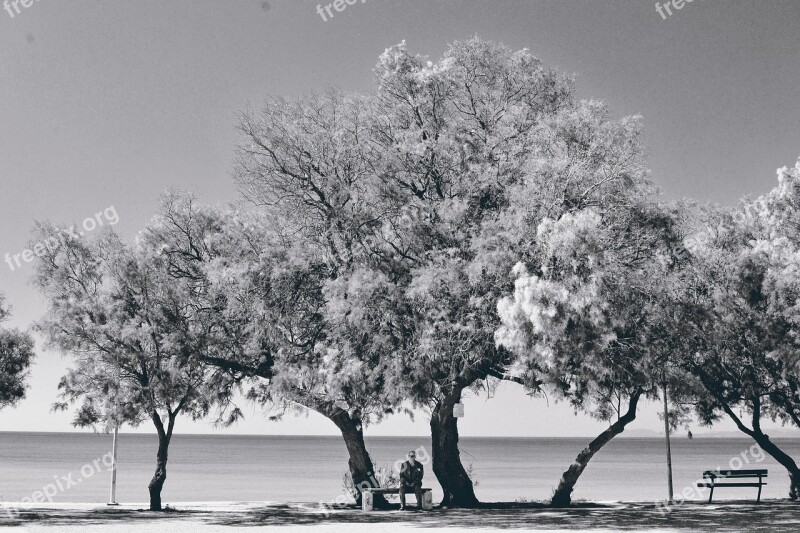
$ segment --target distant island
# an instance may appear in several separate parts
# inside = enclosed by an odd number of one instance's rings
[[[737,431],[707,431],[701,432],[692,430],[693,438],[748,438]],[[632,429],[624,432],[617,438],[663,438],[663,432],[647,429]],[[800,430],[787,428],[769,430],[769,436],[773,438],[796,438],[800,437]],[[688,439],[686,430],[680,430],[672,434],[672,438],[683,439]]]

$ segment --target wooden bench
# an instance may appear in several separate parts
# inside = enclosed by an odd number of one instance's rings
[[[711,492],[709,496],[709,503],[712,502],[713,495],[715,487],[759,487],[757,501],[760,502],[762,487],[767,484],[762,480],[768,476],[768,470],[763,469],[757,470],[727,470],[703,471],[703,479],[710,479],[710,482],[698,482],[696,486],[701,487],[711,488]],[[732,482],[720,483],[716,481],[719,479],[753,479],[758,478],[757,482],[753,481],[747,482]]]
[[[392,488],[365,488],[362,492],[362,511],[372,511],[374,507],[374,495],[377,494],[389,495],[394,494],[399,494],[399,488],[396,487]],[[424,510],[429,510],[433,508],[432,492],[432,488],[422,488],[422,501]],[[413,491],[405,493],[408,502],[409,495],[415,502],[416,498]]]

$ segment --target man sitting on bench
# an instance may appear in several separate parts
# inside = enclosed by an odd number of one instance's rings
[[[410,490],[414,492],[417,500],[417,506],[419,510],[423,510],[422,493],[422,480],[424,473],[424,469],[422,464],[416,461],[416,454],[414,450],[408,453],[408,460],[403,463],[401,468],[400,477],[399,495],[400,499],[400,510],[406,510],[405,499],[406,491]]]

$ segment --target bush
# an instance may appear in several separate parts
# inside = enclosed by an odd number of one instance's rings
[[[374,477],[378,482],[381,487],[388,488],[394,488],[399,487],[400,480],[399,475],[391,466],[387,465],[379,466],[373,463],[373,467]],[[355,496],[358,492],[353,482],[351,473],[348,471],[343,476],[342,486],[345,493]]]

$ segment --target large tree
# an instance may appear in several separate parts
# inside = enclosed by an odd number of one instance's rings
[[[14,329],[0,328],[0,409],[13,405],[25,397],[26,381],[29,375],[29,369],[34,356],[34,343],[32,338],[27,334]],[[4,301],[4,296],[0,292],[0,324],[8,319],[10,312]]]
[[[542,220],[620,198],[619,205],[628,197],[624,191],[643,180],[638,122],[634,119],[610,121],[602,104],[575,101],[570,79],[545,68],[526,50],[516,52],[478,38],[452,44],[436,64],[409,53],[404,43],[386,50],[376,66],[377,90],[367,96],[345,96],[337,92],[295,101],[269,100],[261,114],[245,113],[237,178],[245,195],[272,219],[285,240],[300,244],[329,263],[331,280],[358,270],[395,287],[385,291],[403,298],[385,307],[392,330],[405,337],[398,365],[383,364],[388,373],[399,371],[411,402],[431,409],[433,470],[444,490],[444,505],[476,506],[473,484],[459,458],[457,421],[452,412],[464,392],[497,378],[523,382],[522,377],[506,371],[514,360],[509,350],[493,341],[499,323],[495,302],[514,290],[510,270],[517,261],[527,261],[536,243],[535,229]],[[526,382],[534,391],[539,382],[534,377]]]
[[[161,494],[167,475],[168,451],[177,418],[182,414],[196,419],[206,416],[217,402],[228,406],[226,375],[209,371],[196,355],[207,352],[202,324],[193,320],[183,294],[175,290],[172,279],[163,274],[154,257],[137,248],[127,247],[112,231],[92,240],[67,238],[37,259],[34,282],[48,301],[48,313],[36,324],[50,345],[71,355],[74,363],[58,384],[64,401],[55,405],[65,410],[70,403],[80,402],[74,421],[75,426],[105,426],[126,423],[136,426],[148,420],[154,425],[158,441],[155,473],[148,486],[151,510],[162,510]],[[40,238],[52,234],[56,228],[41,223],[36,229]]]
[[[443,506],[474,506],[478,503],[471,480],[460,460],[457,420],[452,411],[466,390],[483,386],[490,377],[516,380],[503,372],[511,353],[494,343],[493,337],[498,321],[494,303],[510,281],[506,274],[513,264],[511,256],[485,240],[495,231],[491,226],[509,204],[509,188],[521,180],[537,140],[536,131],[561,110],[572,105],[571,80],[542,66],[527,50],[514,52],[503,46],[476,38],[452,44],[436,64],[409,53],[404,43],[386,50],[376,66],[378,111],[373,128],[375,142],[382,152],[380,171],[385,196],[401,207],[399,222],[387,224],[385,234],[395,251],[390,255],[403,273],[395,278],[404,286],[408,304],[398,310],[411,312],[403,320],[414,334],[403,367],[414,404],[430,408],[433,470],[444,492]]]
[[[616,209],[590,208],[562,215],[558,220],[546,219],[538,226],[537,245],[541,254],[533,265],[519,264],[516,269],[517,279],[513,296],[502,300],[499,306],[504,325],[498,331],[498,342],[514,350],[524,371],[538,377],[550,389],[573,405],[599,419],[612,421],[610,426],[593,439],[564,473],[552,498],[554,506],[569,506],[575,484],[593,456],[635,419],[639,401],[644,397],[654,398],[667,376],[661,372],[670,355],[661,339],[666,332],[659,327],[660,313],[659,292],[665,269],[670,267],[669,252],[676,239],[671,230],[672,219],[656,205],[643,201],[636,202],[628,195],[631,204]]]
[[[403,335],[387,319],[385,309],[398,299],[384,277],[357,269],[334,268],[330,261],[303,245],[307,242],[283,239],[274,226],[261,214],[232,209],[219,209],[196,205],[190,197],[167,195],[161,212],[142,234],[142,241],[163,258],[165,269],[192,302],[197,314],[208,326],[210,339],[228,347],[224,356],[204,359],[206,363],[227,371],[235,379],[249,379],[248,397],[280,411],[295,406],[316,411],[331,420],[342,433],[349,455],[349,468],[358,501],[361,489],[378,485],[363,437],[364,428],[398,407],[400,388],[388,382],[383,364],[392,360],[384,355],[393,353],[403,342]]]
[[[705,389],[696,407],[702,422],[711,423],[725,415],[788,470],[790,478],[790,498],[797,499],[800,492],[800,470],[795,460],[771,439],[762,425],[763,420],[774,420],[800,427],[800,340],[798,336],[800,289],[800,164],[792,168],[779,170],[779,184],[773,191],[753,201],[746,201],[733,209],[706,208],[696,217],[695,230],[687,239],[686,245],[690,253],[689,274],[683,291],[673,300],[676,336],[679,331],[687,346],[683,368],[698,379]]]
[[[517,355],[509,371],[521,376],[532,390],[542,386],[569,400],[575,407],[605,420],[617,419],[586,448],[564,474],[552,499],[555,505],[568,505],[574,486],[592,456],[634,419],[640,398],[655,394],[656,373],[660,384],[670,377],[655,370],[664,366],[657,361],[670,357],[672,347],[663,342],[670,332],[657,330],[659,283],[677,263],[674,250],[680,241],[671,211],[658,203],[658,194],[647,179],[640,123],[636,116],[612,121],[602,103],[583,101],[563,108],[537,129],[522,179],[510,186],[508,207],[487,228],[484,247],[496,263],[504,250],[516,259],[516,284],[499,303],[502,324],[497,333],[497,342]]]

